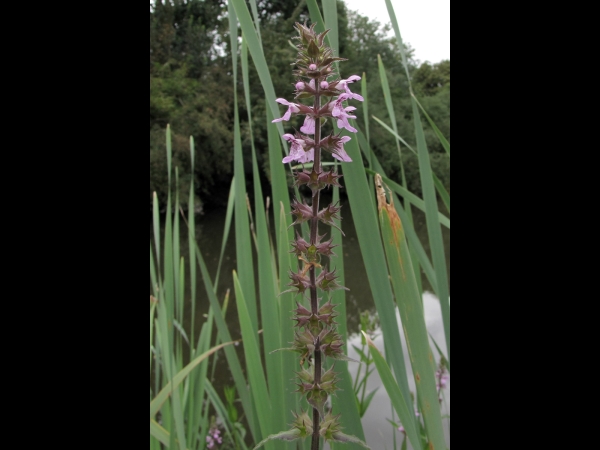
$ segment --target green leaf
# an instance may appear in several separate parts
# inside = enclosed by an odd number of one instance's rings
[[[386,271],[381,269],[386,265],[385,256],[381,240],[378,232],[379,228],[372,195],[369,191],[365,170],[356,140],[353,139],[345,144],[345,149],[354,162],[343,164],[344,178],[346,187],[361,251],[374,300],[380,319],[386,354],[394,370],[405,399],[410,399],[410,393],[406,368],[394,305],[392,301],[393,295],[389,279]],[[416,417],[412,421],[416,423]]]
[[[251,387],[251,394],[254,400],[254,404],[257,410],[259,423],[261,430],[263,436],[268,435],[273,427],[271,402],[263,370],[260,353],[260,349],[256,332],[251,321],[246,302],[245,295],[238,278],[236,271],[233,271],[233,276],[239,319],[241,330],[248,377],[248,381]]]
[[[417,196],[413,194],[409,191],[392,180],[382,175],[381,176],[382,180],[386,183],[386,185],[399,195],[409,200],[410,203],[417,207],[420,211],[426,212],[425,202]],[[450,229],[450,219],[442,214],[441,212],[438,212],[438,215],[440,223]],[[374,175],[376,171],[368,169],[365,169],[367,173]]]
[[[413,92],[411,95],[414,100],[417,104],[427,119],[443,147],[446,151],[449,157],[450,155],[450,144],[433,121],[419,102]]]
[[[443,429],[436,386],[434,358],[429,343],[429,339],[424,314],[421,294],[416,281],[401,221],[392,203],[387,202],[383,183],[380,176],[376,174],[375,181],[377,189],[379,216],[382,235],[391,280],[401,317],[414,376],[419,406],[424,419],[429,439],[435,448],[445,448]],[[401,417],[403,425],[405,420]]]
[[[422,444],[417,427],[414,412],[412,409],[412,402],[410,398],[405,398],[397,384],[387,363],[373,342],[366,333],[362,332],[366,339],[370,348],[374,361],[383,384],[395,410],[404,426],[408,436],[412,444],[414,449],[423,449]],[[408,405],[411,405],[410,410]]]
[[[444,204],[448,210],[449,213],[450,211],[450,196],[449,194],[443,185],[441,181],[435,174],[436,173],[432,173],[435,186]],[[440,218],[440,223],[444,224],[443,223],[442,220]]]
[[[170,448],[170,437],[171,439],[170,433],[157,423],[155,420],[151,419],[150,422],[150,435],[155,438],[168,448]]]
[[[235,343],[233,342],[229,342],[219,345],[204,353],[189,363],[186,367],[173,377],[172,381],[170,381],[152,401],[150,404],[150,418],[153,419],[164,403],[171,395],[176,388],[186,379],[193,369],[201,363],[205,359],[220,349]]]

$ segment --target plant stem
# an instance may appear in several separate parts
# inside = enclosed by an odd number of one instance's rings
[[[318,213],[320,197],[320,189],[316,189],[312,198],[312,207],[313,217],[311,221],[310,244],[312,245],[316,244],[318,235]],[[321,122],[318,116],[315,119],[315,139],[313,172],[321,173],[320,148]],[[319,450],[320,442],[320,419],[318,410],[313,407],[313,430],[311,450]],[[318,301],[316,289],[316,270],[315,265],[311,265],[310,272],[311,288],[311,312],[316,315],[318,312]],[[314,380],[315,384],[320,384],[321,380],[321,360],[320,339],[317,337],[314,353]],[[320,109],[320,93],[319,95],[320,83],[318,77],[315,81],[316,93],[313,108],[316,114]]]

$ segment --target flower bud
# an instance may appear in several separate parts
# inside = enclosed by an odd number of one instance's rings
[[[329,85],[330,84],[326,81],[322,81],[320,84],[320,87],[323,89],[328,89]]]
[[[296,216],[296,220],[291,224],[293,225],[301,223],[310,219],[313,217],[312,210],[309,206],[304,203],[300,203],[294,199],[292,202],[292,214]]]
[[[309,70],[314,71],[318,68],[317,67],[315,64],[310,64],[309,66]]]
[[[295,84],[296,90],[300,91],[304,90],[305,86],[305,83],[301,81],[300,81]]]

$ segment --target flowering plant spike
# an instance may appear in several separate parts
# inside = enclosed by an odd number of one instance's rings
[[[283,138],[291,144],[289,155],[283,158],[283,163],[297,162],[303,164],[313,162],[312,169],[294,172],[295,186],[307,185],[313,194],[310,206],[300,199],[292,201],[293,225],[308,222],[310,226],[310,235],[307,241],[299,233],[291,246],[298,259],[300,266],[297,272],[289,271],[290,291],[310,298],[310,309],[297,301],[293,319],[297,328],[291,348],[283,349],[297,352],[300,356],[297,390],[306,397],[308,407],[312,409],[312,419],[307,412],[294,413],[295,420],[290,430],[270,436],[256,446],[255,450],[272,439],[290,440],[311,438],[311,450],[319,450],[320,438],[336,442],[351,442],[370,448],[357,438],[343,433],[339,418],[328,411],[327,400],[337,389],[336,384],[339,380],[333,366],[326,372],[323,367],[324,358],[349,361],[342,350],[343,340],[337,331],[335,319],[337,314],[329,298],[332,291],[346,288],[338,284],[336,271],[321,266],[321,256],[334,257],[332,239],[324,240],[325,235],[318,235],[319,222],[338,228],[334,220],[340,220],[340,206],[332,205],[319,209],[320,191],[329,186],[339,186],[339,173],[323,170],[321,163],[322,149],[341,162],[352,163],[343,145],[352,139],[348,136],[341,136],[342,129],[355,133],[357,131],[347,120],[356,118],[352,113],[356,108],[347,104],[349,100],[363,101],[363,97],[351,91],[349,85],[361,78],[357,74],[343,80],[336,75],[333,64],[346,59],[333,56],[332,50],[323,43],[328,31],[316,33],[314,24],[309,27],[296,22],[298,58],[295,62],[295,103],[279,97],[276,101],[287,107],[283,116],[272,122],[289,121],[292,116],[305,115],[300,131],[284,134]],[[323,128],[328,122],[335,123],[340,130],[324,136]],[[300,102],[311,99],[312,106]],[[318,297],[317,290],[322,291],[323,297]]]

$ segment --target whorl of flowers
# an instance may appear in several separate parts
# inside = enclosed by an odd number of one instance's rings
[[[310,236],[307,240],[298,234],[292,246],[300,264],[297,272],[289,271],[290,291],[310,298],[310,309],[297,302],[293,319],[297,328],[290,350],[299,353],[298,391],[305,396],[308,403],[313,408],[312,420],[306,412],[294,413],[295,420],[291,430],[270,436],[258,445],[255,449],[272,439],[291,440],[312,437],[311,450],[319,450],[320,440],[357,443],[367,448],[366,444],[354,437],[342,433],[339,418],[325,410],[328,397],[336,392],[339,380],[333,366],[325,372],[322,363],[324,358],[328,357],[335,360],[348,360],[342,348],[344,344],[342,337],[337,331],[335,319],[337,314],[329,298],[324,303],[317,293],[318,288],[326,298],[333,291],[346,288],[338,284],[336,270],[329,270],[321,265],[321,256],[334,257],[332,239],[326,240],[318,232],[318,222],[337,227],[335,220],[340,220],[340,207],[332,204],[319,210],[320,190],[330,186],[340,186],[338,180],[342,176],[333,171],[323,171],[321,164],[321,150],[331,153],[334,158],[342,162],[353,162],[343,147],[352,138],[341,135],[342,129],[352,132],[358,131],[347,120],[356,118],[352,113],[356,108],[345,103],[350,100],[363,101],[363,97],[350,91],[349,85],[361,78],[354,74],[346,79],[339,78],[334,71],[334,63],[346,59],[334,57],[332,50],[323,43],[328,31],[316,34],[314,25],[309,27],[296,22],[298,58],[295,62],[295,103],[279,97],[276,101],[287,107],[285,114],[272,122],[289,121],[292,116],[305,115],[304,121],[299,131],[282,135],[291,146],[289,154],[283,159],[283,163],[297,162],[304,164],[313,162],[312,168],[294,173],[296,186],[307,185],[313,194],[311,206],[300,200],[292,200],[293,225],[308,222],[310,226]],[[339,134],[332,131],[323,137],[323,127],[329,120],[340,128]],[[300,101],[312,99],[312,105],[305,105]]]

